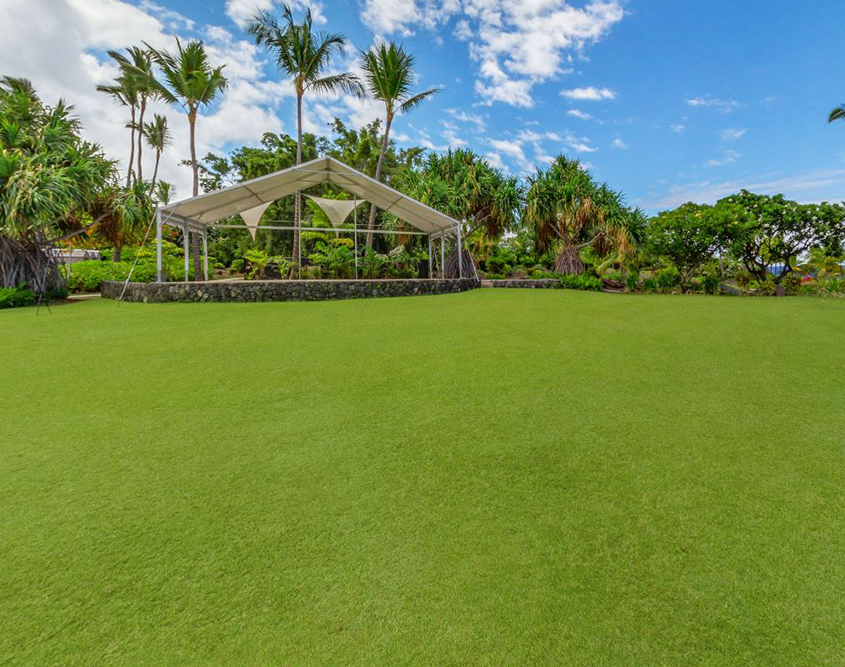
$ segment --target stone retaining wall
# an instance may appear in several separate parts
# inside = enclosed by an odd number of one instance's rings
[[[216,281],[183,283],[129,283],[122,300],[129,302],[253,302],[276,301],[305,301],[440,294],[462,292],[479,287],[479,281],[474,279],[450,280],[426,279],[399,279],[395,280],[370,280]],[[123,288],[123,282],[109,281],[101,284],[100,291],[104,298],[118,299]]]
[[[483,281],[483,285],[496,288],[561,288],[560,281],[555,279],[540,279],[536,280],[526,279],[494,279]]]

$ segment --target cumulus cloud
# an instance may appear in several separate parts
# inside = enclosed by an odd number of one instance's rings
[[[567,115],[583,120],[589,120],[594,117],[590,114],[582,111],[578,109],[571,109],[567,111]]]
[[[591,86],[561,91],[561,95],[572,100],[591,101],[613,100],[617,96],[615,92],[607,88],[598,88]]]
[[[628,146],[621,138],[617,137],[611,144],[611,147],[618,149],[622,149],[623,150],[628,148]]]
[[[711,108],[721,113],[726,114],[731,113],[735,108],[739,106],[739,102],[732,100],[724,100],[707,94],[702,96],[687,99],[687,104],[692,107]]]
[[[579,8],[563,0],[533,0],[526,3],[507,0],[408,0],[364,0],[361,19],[378,34],[407,36],[413,34],[416,28],[435,29],[455,19],[453,33],[457,39],[469,43],[470,58],[478,64],[478,78],[475,89],[486,105],[498,102],[520,107],[533,107],[532,89],[535,85],[571,71],[573,54],[579,54],[584,47],[603,38],[624,16],[622,0],[591,0]]]
[[[84,127],[83,136],[101,144],[109,157],[118,160],[121,170],[126,168],[129,138],[125,125],[128,120],[127,111],[94,89],[97,84],[108,82],[117,72],[105,49],[119,49],[145,41],[158,48],[174,49],[176,34],[185,39],[199,37],[204,39],[211,61],[216,64],[226,64],[225,73],[229,80],[229,88],[212,108],[202,110],[197,125],[197,149],[200,157],[209,151],[221,152],[231,143],[256,143],[265,131],[280,132],[284,127],[276,112],[279,102],[291,95],[289,85],[267,81],[261,70],[261,55],[252,44],[218,27],[196,28],[192,21],[153,2],[136,5],[119,0],[69,0],[59,3],[52,0],[7,0],[4,7],[6,21],[0,22],[0,36],[5,46],[0,55],[0,70],[5,74],[29,78],[42,98],[50,104],[61,98],[72,104]],[[161,177],[175,184],[178,196],[190,195],[191,171],[178,163],[188,156],[188,123],[181,110],[154,101],[148,110],[148,118],[157,113],[167,116],[174,140],[162,157]],[[151,170],[152,155],[148,150],[149,161],[147,168]]]
[[[677,133],[679,134],[683,132],[686,128],[686,126],[682,124],[674,124],[670,126],[670,131],[673,133]]]
[[[258,12],[272,10],[280,4],[275,0],[226,0],[226,13],[239,27],[244,28]],[[318,24],[327,23],[322,3],[317,0],[287,0],[287,4],[294,10],[304,11],[306,8],[311,10],[313,21]]]

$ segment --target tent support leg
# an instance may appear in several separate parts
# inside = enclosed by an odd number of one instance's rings
[[[209,281],[208,257],[207,230],[204,230],[202,235],[203,239],[204,266],[204,277],[205,281]]]
[[[163,282],[162,257],[162,220],[161,211],[159,208],[156,212],[156,244],[157,248],[156,252],[157,278],[157,282]]]
[[[431,237],[429,234],[428,239],[428,277],[430,280],[433,276],[432,271],[432,248]]]
[[[355,279],[358,280],[358,241],[357,218],[357,204],[355,209],[353,209],[354,215],[354,233],[353,231],[354,239],[355,268]]]
[[[183,235],[184,257],[184,278],[185,282],[189,282],[189,231],[186,223],[183,228]]]
[[[463,273],[462,250],[461,227],[459,224],[457,231],[458,258],[459,268],[459,278],[463,280]]]
[[[446,276],[445,269],[445,234],[442,234],[440,238],[441,242],[441,250],[440,273],[440,278],[444,280]]]

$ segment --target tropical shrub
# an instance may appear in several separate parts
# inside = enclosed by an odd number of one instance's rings
[[[4,288],[0,287],[0,309],[18,307],[32,305],[35,303],[36,296],[34,292],[26,288],[22,287]]]
[[[664,292],[669,291],[673,288],[679,286],[681,283],[681,275],[677,268],[673,266],[670,266],[659,270],[655,273],[654,278],[657,289]]]
[[[581,275],[561,275],[559,279],[561,287],[565,289],[571,289],[593,291],[601,291],[604,285],[602,280],[597,277],[583,274]]]
[[[247,272],[245,277],[249,280],[253,280],[262,277],[263,273],[269,262],[270,258],[268,254],[261,250],[255,249],[249,249],[244,254],[244,259],[247,264]]]
[[[625,278],[625,285],[627,290],[632,292],[637,290],[639,286],[640,278],[639,272],[636,268],[632,270],[629,270]]]

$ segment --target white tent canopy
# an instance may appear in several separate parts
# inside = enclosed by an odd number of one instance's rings
[[[186,222],[189,227],[199,229],[204,228],[220,220],[260,206],[324,182],[329,182],[376,206],[382,210],[389,212],[425,233],[454,232],[459,224],[456,220],[330,157],[323,157],[220,190],[170,204],[160,209],[165,225],[169,220],[182,227]]]
[[[163,279],[161,259],[161,227],[166,224],[180,227],[200,234],[207,247],[207,229],[222,220],[240,214],[254,239],[261,216],[272,202],[321,183],[328,182],[354,195],[357,200],[324,200],[312,197],[327,213],[333,225],[337,225],[326,206],[337,208],[337,217],[347,208],[346,215],[364,200],[397,217],[429,237],[429,246],[432,238],[454,234],[460,237],[460,222],[328,156],[323,157],[223,189],[173,203],[160,208],[157,213],[158,265],[159,281]],[[188,273],[187,245],[186,241],[185,273]],[[269,225],[267,229],[289,229]],[[208,274],[206,253],[206,279]]]
[[[337,228],[343,223],[352,211],[365,201],[361,200],[338,200],[318,197],[310,195],[305,195],[318,205],[326,215],[333,227]]]

